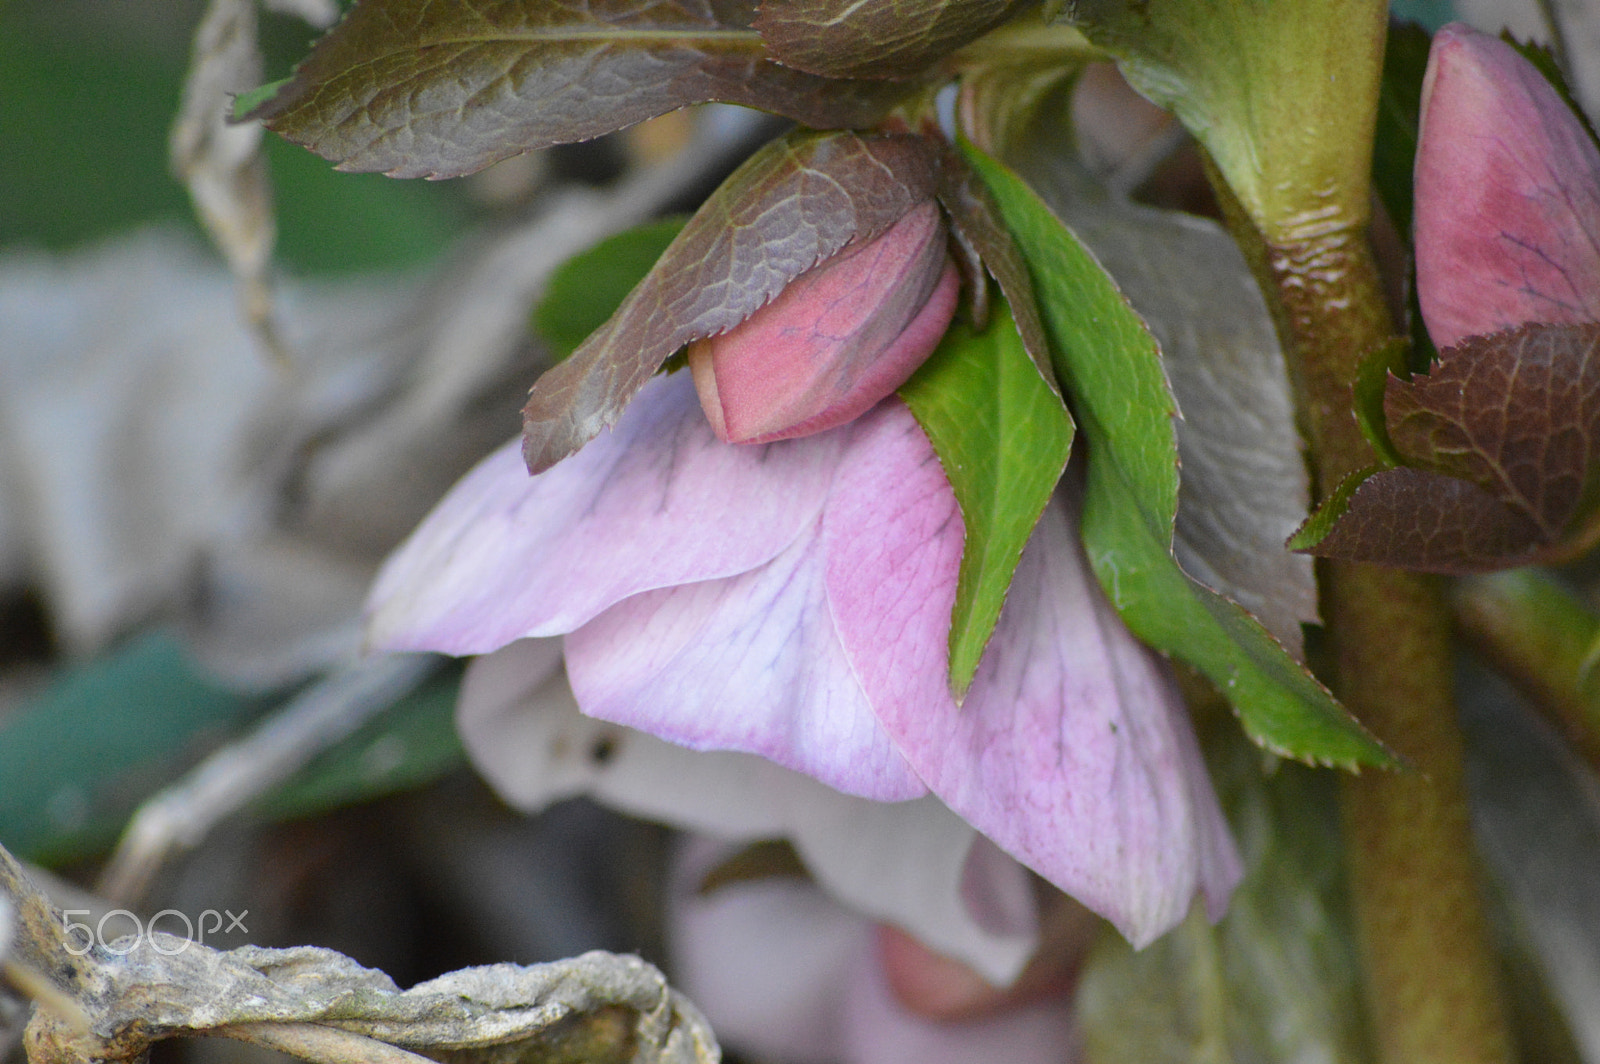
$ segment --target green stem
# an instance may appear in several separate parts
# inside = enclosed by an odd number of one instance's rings
[[[1321,569],[1324,614],[1335,653],[1334,688],[1352,712],[1410,763],[1411,771],[1348,777],[1341,792],[1348,864],[1375,1044],[1382,1064],[1503,1064],[1513,1057],[1477,880],[1462,768],[1462,742],[1455,720],[1449,616],[1435,579],[1359,564],[1327,563]],[[1394,330],[1360,221],[1270,244],[1213,173],[1230,227],[1251,261],[1280,329],[1320,490],[1325,493],[1346,474],[1372,463],[1373,455],[1353,416],[1351,390],[1363,355],[1388,340]]]

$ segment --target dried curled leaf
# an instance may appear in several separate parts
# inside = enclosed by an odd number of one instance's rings
[[[277,94],[246,114],[351,171],[381,171],[397,177],[456,177],[533,148],[588,139],[690,104],[717,100],[765,109],[819,128],[863,126],[876,121],[906,90],[903,85],[823,78],[773,63],[751,23],[756,5],[750,0],[549,0],[543,3],[474,4],[461,0],[363,0],[318,46]]]
[[[83,937],[30,881],[12,855],[0,846],[0,908],[14,907],[17,917],[13,962],[31,975],[30,993],[50,1006],[36,1009],[26,1034],[30,1064],[85,1064],[89,1061],[145,1061],[153,1043],[167,1037],[211,1034],[281,1048],[319,1064],[423,1064],[427,1057],[466,1064],[586,1061],[715,1064],[721,1053],[709,1028],[694,1006],[671,988],[658,970],[638,958],[595,952],[552,963],[528,966],[501,964],[452,972],[402,992],[388,976],[334,951],[315,947],[272,949],[248,946],[227,953],[166,933],[146,932],[110,944]]]
[[[1022,0],[897,0],[867,5],[855,0],[765,0],[754,25],[776,58],[789,67],[835,78],[905,78],[915,76],[946,55],[998,25],[1026,2]]]
[[[1482,572],[1535,561],[1563,551],[1593,509],[1592,491],[1600,458],[1600,324],[1572,326],[1533,325],[1470,339],[1444,351],[1432,373],[1409,380],[1389,379],[1384,405],[1389,435],[1406,467],[1377,472],[1355,490],[1328,535],[1309,549],[1319,555],[1439,573]]]
[[[524,410],[524,456],[531,471],[538,473],[573,452],[617,420],[628,401],[670,355],[692,341],[725,332],[769,301],[792,279],[852,241],[870,239],[933,196],[938,168],[937,149],[921,137],[796,132],[759,150],[710,197],[612,317],[567,359],[536,381]]]

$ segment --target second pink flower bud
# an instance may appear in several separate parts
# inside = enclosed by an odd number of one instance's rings
[[[856,418],[904,383],[935,349],[953,317],[959,293],[959,274],[947,251],[946,228],[938,206],[932,200],[919,205],[876,238],[849,246],[791,281],[772,301],[728,332],[693,343],[686,352],[701,404],[719,440],[733,443],[760,443],[818,433]]]

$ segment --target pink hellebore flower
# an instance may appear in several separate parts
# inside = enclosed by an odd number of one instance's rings
[[[774,300],[728,333],[693,343],[687,356],[704,412],[720,440],[735,443],[761,443],[811,434],[854,420],[896,389],[927,359],[945,333],[955,310],[959,286],[958,272],[946,249],[945,226],[937,203],[930,200],[915,208],[875,239],[851,245],[790,282]]]
[[[1241,870],[1184,710],[1162,662],[1127,632],[1088,570],[1064,496],[1049,505],[1025,552],[993,639],[963,706],[948,693],[946,642],[965,530],[953,493],[927,440],[903,403],[887,399],[853,422],[800,439],[733,448],[717,441],[684,374],[652,379],[610,432],[531,480],[513,442],[469,473],[387,563],[370,598],[370,640],[376,647],[478,655],[526,637],[563,635],[568,676],[579,707],[588,715],[645,730],[686,747],[754,752],[851,794],[890,802],[931,792],[1005,850],[1110,920],[1135,944],[1145,944],[1183,918],[1197,889],[1219,915]]]
[[[1424,84],[1415,177],[1415,241],[1420,305],[1432,339],[1442,349],[1471,336],[1488,334],[1530,323],[1571,324],[1600,321],[1600,152],[1569,106],[1530,62],[1501,40],[1454,23],[1435,34]]]

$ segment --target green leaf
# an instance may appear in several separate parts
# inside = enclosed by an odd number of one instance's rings
[[[550,347],[555,360],[565,359],[615,312],[632,289],[647,275],[688,220],[683,216],[672,216],[615,235],[568,259],[552,276],[533,314],[534,329]]]
[[[1287,371],[1268,308],[1241,252],[1227,232],[1211,220],[1139,205],[1111,192],[1075,163],[1071,146],[1048,158],[1029,151],[1018,170],[1112,277],[1161,348],[1162,365],[1182,414],[1175,428],[1181,472],[1172,552],[1187,575],[1245,608],[1297,659],[1303,658],[1303,624],[1319,622],[1314,566],[1284,548],[1284,541],[1306,517],[1310,491]]]
[[[1341,480],[1285,545],[1292,551],[1309,551],[1329,535],[1333,528],[1349,509],[1350,502],[1356,491],[1365,481],[1383,469],[1382,465],[1373,465],[1353,472]]]
[[[255,89],[239,93],[234,98],[232,112],[234,120],[243,121],[254,111],[274,98],[290,84],[293,78],[284,78],[263,85]]]
[[[1405,337],[1394,337],[1362,358],[1353,390],[1354,413],[1363,435],[1374,449],[1385,467],[1403,465],[1403,460],[1390,437],[1383,407],[1386,388],[1391,375],[1409,376],[1408,355],[1410,345]]]
[[[709,0],[691,5],[644,0],[479,4],[461,0],[363,0],[318,44],[281,91],[245,114],[347,170],[384,172],[397,177],[456,177],[529,150],[592,138],[690,104],[719,100],[773,111],[817,129],[870,126],[913,87],[884,82],[823,78],[774,63],[750,22],[755,13],[753,0]]]
[[[104,657],[66,669],[38,695],[10,711],[0,733],[0,841],[26,859],[53,864],[90,857],[109,849],[137,804],[168,784],[207,750],[260,712],[264,702],[226,690],[204,677],[170,635],[155,632],[136,639]]]
[[[1024,0],[898,0],[869,4],[854,0],[764,0],[754,24],[776,59],[787,66],[834,78],[903,78],[917,75],[946,55],[998,25],[1024,4]]]
[[[669,357],[692,341],[728,331],[766,303],[797,276],[840,250],[849,240],[869,240],[933,197],[938,167],[937,149],[926,139],[911,135],[868,135],[796,131],[756,152],[710,196],[609,320],[564,361],[547,371],[534,385],[524,411],[524,456],[535,474],[573,452],[617,420],[627,403]]]
[[[1179,484],[1173,417],[1176,409],[1164,378],[1154,340],[1101,267],[1025,185],[1002,165],[967,145],[966,154],[991,189],[1030,266],[1053,345],[1058,376],[1067,389],[1089,446],[1088,480],[1082,532],[1088,556],[1104,589],[1131,629],[1145,641],[1188,662],[1205,673],[1232,702],[1253,740],[1274,752],[1317,763],[1393,765],[1395,760],[1247,612],[1188,577],[1177,564],[1172,549]]]
[[[454,723],[454,709],[462,669],[457,666],[442,670],[338,744],[317,757],[277,789],[254,804],[256,814],[278,819],[312,816],[339,807],[428,784],[468,763]]]
[[[953,326],[932,356],[899,392],[934,446],[961,508],[966,534],[949,637],[950,686],[958,705],[969,687],[997,621],[1020,556],[1069,459],[1075,427],[1062,402],[1040,376],[1023,345],[1007,303],[996,298],[988,326],[980,333],[965,325]]]

